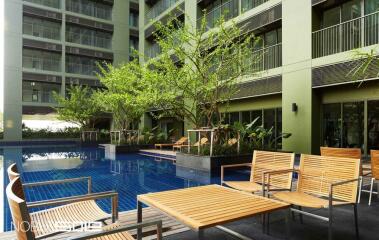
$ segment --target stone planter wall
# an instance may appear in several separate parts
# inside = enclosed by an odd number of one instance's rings
[[[184,153],[176,153],[176,165],[182,167],[203,171],[210,172],[219,172],[221,165],[235,164],[244,163],[251,163],[252,159],[252,154],[245,155],[225,156],[201,156]]]

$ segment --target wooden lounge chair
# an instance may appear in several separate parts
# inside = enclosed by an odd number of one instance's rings
[[[262,192],[263,196],[265,194],[263,188],[269,192],[271,190],[286,190],[290,191],[292,182],[292,173],[279,174],[274,177],[268,185],[263,186],[263,178],[266,177],[266,172],[287,169],[292,169],[294,165],[294,159],[295,155],[291,153],[273,152],[263,151],[254,151],[252,163],[225,165],[221,166],[221,185],[225,185],[233,188],[239,190],[252,193]],[[235,168],[238,167],[251,167],[250,181],[224,181],[224,173],[226,168]]]
[[[328,239],[331,240],[333,236],[332,228],[333,220],[333,209],[335,206],[350,205],[354,206],[355,225],[357,238],[359,235],[358,229],[357,208],[357,192],[359,179],[360,159],[308,155],[302,155],[299,170],[295,170],[291,169],[274,172],[268,174],[268,181],[277,174],[281,174],[291,172],[298,172],[298,181],[296,191],[290,192],[278,192],[273,194],[273,197],[298,207],[298,209],[292,207],[290,211],[319,219],[329,223]],[[315,209],[328,209],[329,217],[320,216],[313,213],[302,211],[303,207]]]
[[[175,147],[176,146],[180,146],[184,144],[184,143],[188,141],[186,140],[189,138],[185,137],[181,137],[179,140],[174,143],[164,143],[156,144],[154,145],[156,149],[157,148],[162,149],[164,147],[173,147],[173,151]]]
[[[28,221],[34,229],[33,235],[37,238],[54,235],[61,232],[55,225],[56,221],[78,223],[78,227],[80,222],[101,221],[111,218],[113,223],[118,219],[118,193],[114,191],[95,193],[91,193],[91,178],[89,177],[78,178],[58,180],[52,181],[38,182],[22,184],[18,173],[16,164],[12,164],[7,170],[10,181],[13,182],[13,190],[16,191],[17,200],[12,199],[17,202],[21,201],[24,203],[20,207],[23,213],[22,217]],[[24,191],[24,187],[33,187],[47,185],[69,183],[83,181],[84,179],[88,180],[88,194],[83,195],[31,202],[26,202]],[[112,201],[112,213],[111,215],[105,212],[96,204],[95,200],[103,199],[109,197]],[[33,212],[29,214],[29,209],[43,207],[51,207],[56,206],[45,210]]]
[[[202,146],[208,144],[208,138],[204,137],[199,140],[201,141],[198,141],[192,145],[191,146],[195,147],[199,147],[199,145]],[[181,151],[181,149],[187,147],[188,149],[189,145],[187,144],[183,144],[181,145],[177,145],[173,146],[173,150],[177,150]]]
[[[43,220],[50,220],[48,222],[42,220],[44,218],[34,219],[33,217],[34,213],[29,213],[29,207],[24,197],[23,188],[19,177],[15,177],[7,186],[6,191],[7,196],[12,215],[13,223],[15,226],[16,235],[18,240],[31,240],[47,238],[50,235],[41,235],[42,232],[53,227],[58,228],[59,226],[54,226],[54,221],[59,221],[64,223],[68,220],[66,218],[68,213],[75,215],[75,211],[80,210],[72,208],[71,211],[66,213],[62,212],[56,212],[55,215],[49,215],[50,209],[42,211],[50,217]],[[121,227],[117,224],[109,225],[105,227],[101,231],[70,238],[68,239],[82,240],[86,239],[109,240],[123,239],[128,240],[134,239],[131,234],[126,231],[133,229],[140,229],[148,226],[157,225],[157,239],[162,240],[162,221],[156,221],[154,222],[148,222],[136,224],[129,226]],[[82,219],[85,223],[85,216],[96,214],[97,213],[90,212],[90,209],[82,208],[79,213],[83,215]]]

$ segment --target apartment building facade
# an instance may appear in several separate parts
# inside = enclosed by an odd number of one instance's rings
[[[84,85],[96,88],[101,86],[96,76],[97,62],[108,62],[116,65],[128,61],[132,58],[132,48],[138,49],[138,23],[139,5],[138,0],[15,0],[4,1],[5,45],[4,78],[1,90],[2,99],[0,119],[1,126],[4,130],[4,140],[22,140],[22,121],[30,119],[44,120],[49,119],[54,120],[55,116],[52,107],[56,106],[52,92],[57,92],[64,96],[69,85]]]
[[[197,25],[206,10],[207,28],[212,29],[222,14],[226,20],[233,20],[238,24],[243,25],[261,39],[261,45],[253,53],[260,53],[261,59],[254,68],[254,74],[239,84],[240,91],[232,100],[227,110],[227,123],[238,121],[247,123],[260,116],[260,124],[268,128],[273,127],[277,136],[284,132],[293,134],[290,138],[276,141],[277,147],[287,151],[307,153],[318,153],[320,145],[339,147],[359,147],[366,156],[370,149],[379,149],[379,83],[375,68],[371,65],[364,79],[356,79],[349,73],[359,60],[354,58],[354,51],[369,51],[379,46],[379,0],[214,0],[139,0],[140,17],[139,48],[148,57],[156,57],[160,50],[154,38],[154,21],[166,21],[169,16],[175,16],[193,26]],[[142,121],[142,127],[159,125],[165,130],[181,124],[173,119],[165,119],[161,122],[157,122],[147,112]],[[182,131],[189,127],[184,123]],[[359,80],[366,80],[361,85]]]

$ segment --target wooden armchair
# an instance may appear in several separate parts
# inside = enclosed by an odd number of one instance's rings
[[[286,172],[288,173],[278,174],[271,179],[270,183],[264,184],[263,179],[267,177],[267,172],[286,169],[293,169],[294,163],[295,154],[291,153],[274,152],[262,151],[254,151],[252,163],[225,165],[221,166],[221,185],[225,185],[233,188],[239,190],[252,193],[262,192],[263,195],[265,195],[265,191],[269,192],[273,190],[285,190],[290,191],[292,182],[292,173]],[[224,181],[224,174],[226,168],[235,168],[238,167],[251,167],[250,181]]]
[[[31,227],[34,229],[33,236],[41,238],[57,234],[61,232],[56,226],[54,226],[57,221],[64,222],[71,222],[78,223],[79,227],[81,222],[98,221],[103,221],[112,217],[113,224],[118,218],[118,193],[114,191],[95,193],[91,193],[91,178],[87,177],[49,181],[22,184],[19,173],[18,173],[16,164],[11,164],[7,170],[9,179],[12,184],[9,191],[10,196],[16,195],[17,199],[8,197],[8,200],[12,200],[14,202],[23,202],[18,208],[22,209],[22,219],[27,220]],[[34,202],[26,202],[24,190],[25,187],[34,187],[48,185],[69,183],[82,181],[87,179],[88,183],[88,193],[84,195],[66,197],[62,198],[38,201]],[[95,200],[103,199],[105,198],[111,199],[112,213],[111,215],[103,211],[97,204]],[[50,207],[52,206],[58,206],[48,209],[34,212],[29,214],[29,209],[43,207]],[[18,223],[14,220],[16,224]]]
[[[360,160],[356,159],[335,157],[308,155],[302,155],[299,170],[293,170],[291,169],[268,173],[268,181],[277,174],[281,174],[291,172],[298,172],[298,181],[296,191],[290,192],[279,192],[272,194],[275,198],[298,207],[298,209],[292,207],[290,211],[319,219],[329,223],[328,239],[331,240],[333,236],[332,230],[333,218],[333,209],[335,206],[350,205],[354,206],[355,225],[357,237],[359,234],[358,229],[357,206],[357,193],[359,178]],[[302,207],[317,209],[327,208],[329,212],[329,217],[320,216],[313,213],[303,211]]]
[[[7,186],[6,191],[7,196],[12,215],[13,223],[15,225],[16,235],[18,240],[31,240],[47,238],[52,235],[43,234],[47,229],[56,228],[62,230],[56,223],[61,222],[66,223],[71,219],[66,219],[67,215],[72,213],[74,216],[79,209],[72,208],[70,212],[57,212],[53,215],[49,215],[50,209],[41,211],[50,216],[49,221],[45,221],[41,218],[37,219],[33,218],[33,213],[29,213],[29,205],[24,198],[23,187],[19,177],[15,177]],[[141,228],[153,225],[157,225],[157,239],[162,240],[162,221],[156,221],[154,222],[148,222],[122,227],[115,224],[104,227],[102,231],[94,232],[76,237],[69,238],[75,240],[92,239],[103,240],[124,239],[128,240],[135,239],[126,231],[133,229],[141,229]],[[86,223],[85,216],[92,216],[96,214],[89,209],[83,208],[77,213],[83,215],[83,219],[76,219],[76,221],[82,221],[82,223]],[[142,239],[140,235],[138,239]]]
[[[377,192],[374,192],[373,189],[374,184],[377,183],[379,184],[379,150],[372,150],[370,151],[371,159],[371,171],[372,175],[370,183],[370,189],[368,192],[370,193],[369,197],[369,201],[368,205],[370,206],[371,205],[372,197],[373,194],[377,194],[379,198],[378,192],[379,190],[379,188]],[[365,190],[361,190],[361,191],[365,191],[366,192]]]

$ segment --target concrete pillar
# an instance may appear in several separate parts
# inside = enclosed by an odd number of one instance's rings
[[[314,103],[312,93],[312,74],[311,70],[312,52],[312,10],[311,1],[307,0],[282,0],[282,10],[283,62],[283,84],[282,94],[283,116],[283,132],[292,133],[291,137],[283,140],[283,149],[289,151],[294,151],[298,153],[312,153],[312,143],[315,142],[312,138],[312,125],[313,111]],[[297,112],[292,112],[292,104],[296,104],[298,108]],[[293,9],[302,9],[294,13]]]
[[[112,49],[114,53],[114,65],[117,66],[122,63],[125,63],[129,61],[129,46],[130,40],[129,35],[130,37],[129,24],[129,16],[130,8],[129,1],[114,1],[112,20],[114,24],[114,35],[112,43]]]
[[[8,0],[4,2],[4,55],[6,58],[4,61],[4,79],[3,92],[0,93],[3,97],[3,108],[4,112],[3,116],[4,124],[4,140],[11,141],[22,140],[22,25],[22,0]]]

